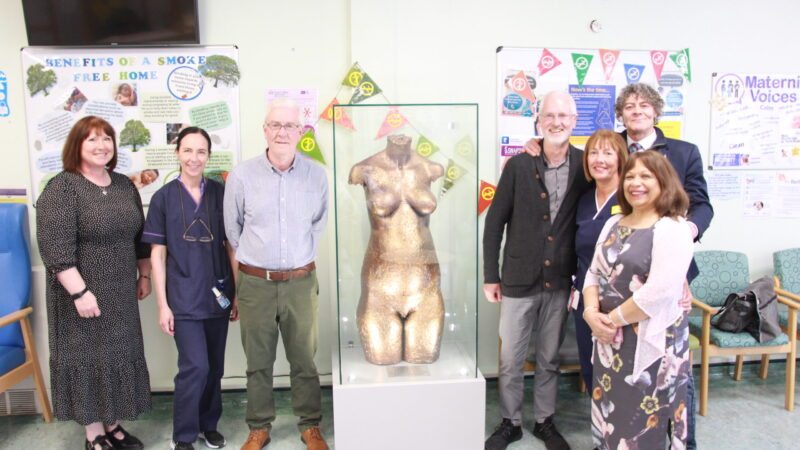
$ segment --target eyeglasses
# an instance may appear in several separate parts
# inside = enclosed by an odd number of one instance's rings
[[[178,192],[181,208],[181,214],[184,230],[182,237],[187,242],[198,242],[208,243],[214,241],[214,236],[208,224],[201,218],[197,216],[187,228],[185,221],[185,216],[182,192]],[[189,235],[189,232],[196,223],[199,223],[207,231],[208,235],[198,237]],[[206,216],[210,219],[208,203],[208,199],[204,198],[201,201],[205,202]]]
[[[303,126],[301,124],[292,122],[287,123],[273,122],[269,122],[265,125],[270,131],[277,132],[282,128],[288,132],[292,132],[300,130]]]
[[[577,116],[574,114],[558,113],[560,114],[548,113],[545,114],[540,114],[540,119],[544,122],[551,122],[557,119],[560,121],[565,121],[573,118]]]

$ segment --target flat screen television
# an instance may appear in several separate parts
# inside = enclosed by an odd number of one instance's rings
[[[199,44],[198,10],[196,0],[22,0],[29,45],[58,46],[107,45],[111,44],[126,45],[159,44]]]

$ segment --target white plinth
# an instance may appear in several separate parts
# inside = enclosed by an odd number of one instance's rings
[[[485,381],[480,371],[475,378],[458,378],[446,380],[426,380],[385,383],[343,385],[339,383],[338,364],[334,363],[334,377],[333,393],[335,449],[340,450],[439,450],[444,449],[479,450],[484,448],[485,408]]]

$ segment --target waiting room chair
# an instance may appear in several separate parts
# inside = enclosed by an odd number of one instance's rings
[[[709,361],[712,356],[736,356],[734,379],[738,381],[741,376],[744,355],[762,355],[762,363],[759,375],[762,379],[767,377],[768,358],[770,354],[785,353],[788,361],[794,361],[796,353],[796,328],[797,304],[779,296],[777,300],[789,307],[789,314],[793,321],[788,334],[783,333],[774,340],[761,344],[747,332],[735,333],[725,332],[711,326],[710,319],[724,303],[728,294],[742,292],[749,283],[749,268],[747,258],[743,253],[723,251],[700,251],[693,254],[701,272],[692,282],[690,286],[694,297],[692,305],[702,311],[702,316],[693,315],[689,317],[690,332],[700,339],[701,361],[700,404],[699,413],[704,416],[707,414],[709,374]],[[785,408],[790,411],[794,409],[795,364],[786,364]]]
[[[795,248],[773,252],[773,258],[776,292],[778,296],[794,302],[800,304],[800,248]],[[789,317],[791,311],[779,311],[780,326],[788,333]],[[797,333],[800,338],[800,329]],[[800,314],[797,319],[800,320]]]
[[[36,351],[29,316],[33,309],[28,306],[31,282],[31,268],[28,241],[29,237],[26,204],[0,203],[0,285],[2,289],[0,293],[0,393],[4,392],[30,376],[34,379],[45,422],[52,421],[52,412]]]

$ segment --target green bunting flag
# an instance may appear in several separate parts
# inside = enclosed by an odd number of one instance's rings
[[[464,168],[458,165],[451,159],[449,158],[447,168],[445,172],[445,177],[440,193],[440,197],[446,193],[454,184],[458,180],[464,176],[467,172]]]
[[[355,90],[351,98],[349,103],[355,104],[382,92],[376,83],[372,80],[370,76],[362,72],[363,76],[358,86]]]
[[[579,88],[582,86],[587,73],[593,58],[593,56],[589,54],[585,54],[571,53],[574,67],[576,71]]]
[[[342,81],[342,85],[353,87],[358,87],[364,75],[363,71],[356,61],[349,70],[347,74]]]
[[[429,157],[438,151],[439,147],[432,143],[430,140],[423,136],[420,136],[417,143],[416,150],[418,154],[424,157]]]
[[[669,56],[671,59],[682,72],[683,76],[687,79],[687,81],[691,82],[691,68],[689,52],[689,48],[687,48]]]
[[[296,148],[302,152],[307,156],[318,161],[324,165],[326,165],[325,160],[317,143],[313,129],[309,129],[303,135],[298,143]]]

